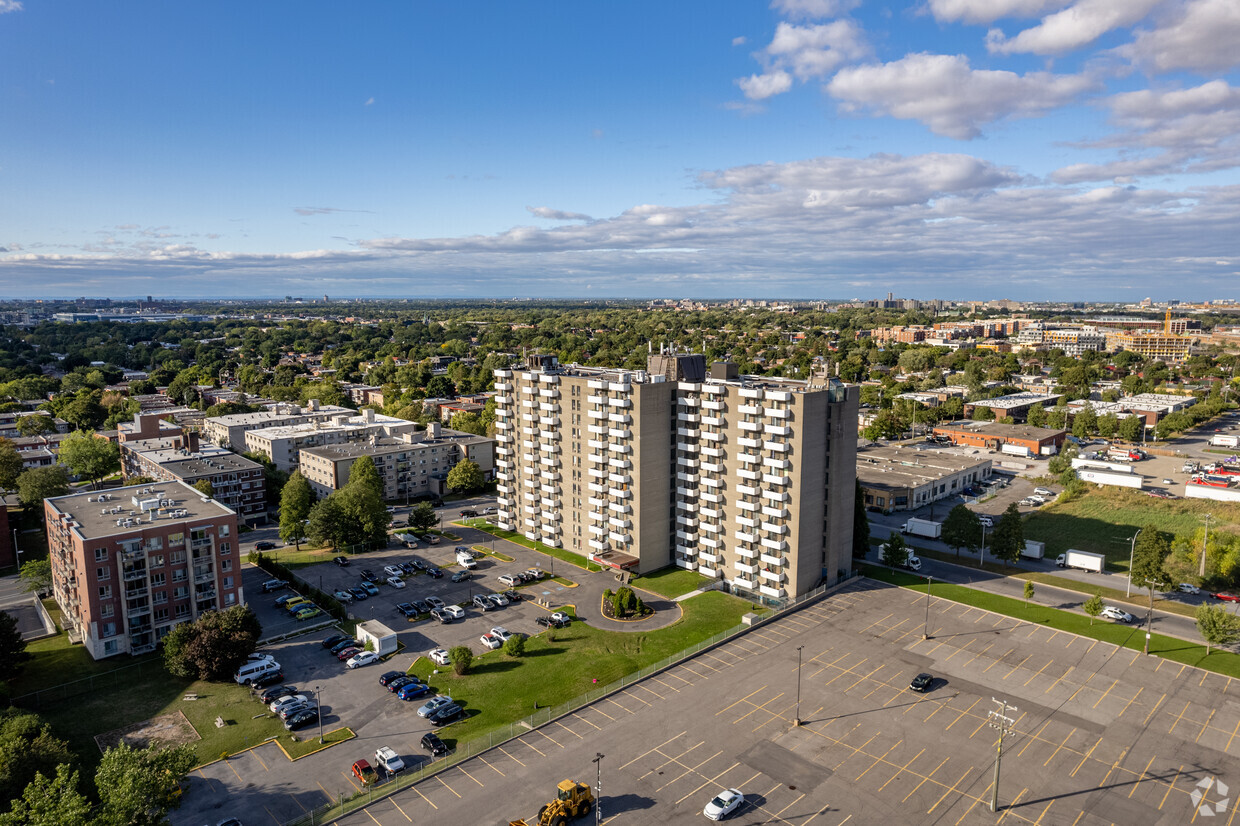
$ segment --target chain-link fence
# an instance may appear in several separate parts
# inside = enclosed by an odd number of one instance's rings
[[[331,821],[426,779],[438,773],[588,705],[691,658],[736,636],[766,624],[774,619],[815,602],[843,585],[842,581],[832,586],[823,586],[798,598],[788,600],[785,605],[766,614],[751,624],[740,624],[710,637],[605,686],[601,686],[562,704],[542,709],[523,719],[457,745],[453,753],[440,759],[425,763],[347,797],[342,797],[286,824],[286,826],[317,826]]]

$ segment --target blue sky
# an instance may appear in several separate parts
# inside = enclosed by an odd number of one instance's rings
[[[913,297],[1119,300],[1240,297],[1240,49],[1240,5],[1233,0],[940,0],[879,4],[847,0],[644,3],[115,3],[0,0],[0,296],[432,296],[852,298],[894,293]]]

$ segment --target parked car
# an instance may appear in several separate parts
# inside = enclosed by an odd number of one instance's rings
[[[392,576],[399,577],[404,573],[398,565],[386,565],[383,570],[387,576]]]
[[[486,596],[494,606],[501,608],[505,607],[509,604],[509,600],[506,597],[499,593],[493,593]]]
[[[319,616],[323,614],[322,610],[316,606],[312,605],[303,605],[294,611],[293,615],[296,620],[303,621]]]
[[[427,613],[431,610],[429,605],[427,605],[424,601],[415,599],[410,603],[417,613]]]
[[[704,807],[703,814],[709,820],[718,821],[737,811],[744,802],[744,796],[739,790],[732,788],[720,792]]]
[[[427,563],[422,560],[417,558],[412,558],[409,562],[403,564],[407,564],[416,570],[423,571],[430,567]]]
[[[405,765],[403,761],[394,750],[386,746],[381,746],[376,752],[375,756],[376,764],[389,774],[394,774],[404,769]]]
[[[293,685],[280,685],[262,692],[259,696],[260,701],[265,705],[269,706],[276,701],[284,697],[295,695],[299,692]]]
[[[482,514],[494,514],[498,512],[497,508],[493,506],[484,509]]]
[[[349,604],[353,602],[354,598],[350,592],[343,590],[336,590],[332,595],[335,599],[343,604]]]
[[[430,616],[441,624],[449,624],[455,621],[456,618],[447,612],[446,609],[432,609],[430,612]]]
[[[365,581],[370,581],[372,582],[377,581],[378,577],[372,569],[364,568],[360,573],[361,579]]]
[[[284,677],[282,671],[274,671],[258,675],[250,680],[250,686],[254,688],[263,688],[275,685],[283,681]]]
[[[406,587],[404,582],[399,576],[389,576],[384,581],[391,587],[398,589],[402,589]]]
[[[350,565],[350,561],[346,557],[342,556],[335,556],[332,561],[336,564],[341,567],[347,567]]]
[[[400,562],[397,566],[403,575],[413,575],[418,569],[410,562]]]
[[[490,629],[490,633],[498,637],[503,641],[506,641],[513,636],[512,632],[508,631],[504,626],[495,626]]]
[[[450,658],[447,650],[443,648],[436,648],[429,652],[427,656],[437,665],[446,666],[450,665]]]
[[[1200,589],[1198,586],[1188,583],[1181,583],[1177,585],[1177,591],[1188,594],[1196,595],[1200,593]]]
[[[494,607],[486,596],[480,594],[473,597],[472,604],[481,611],[485,613]]]
[[[459,512],[460,518],[474,518],[479,516],[478,512],[473,509],[464,509]]]
[[[356,601],[363,601],[369,598],[369,594],[363,589],[359,587],[353,587],[348,589],[348,591]]]
[[[568,623],[557,621],[551,616],[545,616],[537,616],[535,620],[537,625],[548,628],[560,628],[565,627]]]
[[[274,601],[274,606],[278,608],[285,608],[291,601],[300,599],[304,600],[305,599],[298,594],[293,593],[289,594],[286,594],[279,597]]]
[[[342,634],[332,634],[321,641],[322,648],[329,649],[340,643],[351,639],[347,636]]]
[[[370,596],[378,596],[379,591],[372,581],[363,581],[360,585],[361,589],[366,592]]]
[[[289,705],[280,709],[276,714],[282,721],[286,721],[295,715],[306,710],[317,707],[307,699],[306,701]]]
[[[480,641],[484,648],[491,650],[495,650],[501,648],[503,644],[503,640],[497,636],[491,633],[487,633],[480,637]]]
[[[503,596],[511,602],[515,603],[521,601],[522,597],[520,593],[512,589],[510,589],[503,592]]]
[[[268,541],[267,540],[255,542],[254,549],[258,551],[273,550],[276,548],[276,543],[272,541]]]
[[[312,604],[310,600],[302,596],[298,595],[284,603],[284,608],[291,614],[295,612],[302,606]]]
[[[455,619],[465,619],[465,613],[464,609],[457,605],[447,605],[442,611]]]
[[[503,584],[509,587],[513,587],[523,582],[519,576],[510,574],[503,574],[498,577],[498,580]]]
[[[909,686],[910,690],[918,692],[923,692],[927,691],[935,679],[929,673],[920,673],[914,677]]]
[[[425,597],[425,602],[430,606],[432,610],[442,610],[445,606],[445,602],[440,598],[434,595]]]
[[[359,652],[347,660],[346,665],[349,669],[354,669],[372,664],[378,662],[380,658],[378,654],[372,651],[363,651]]]
[[[353,638],[346,637],[339,642],[333,645],[330,650],[333,655],[337,655],[346,648],[358,646],[356,642]]]
[[[1233,594],[1222,592],[1217,592],[1210,594],[1214,599],[1231,602],[1240,602],[1240,596]]]
[[[421,682],[420,681],[407,675],[403,675],[387,683],[387,690],[392,693],[396,693],[402,688],[408,685]]]
[[[319,712],[317,707],[312,706],[298,710],[284,718],[284,728],[289,731],[294,731],[316,723],[319,718]]]
[[[525,581],[538,581],[545,575],[543,571],[537,568],[531,568],[524,571],[521,575]]]
[[[566,613],[557,611],[551,614],[551,619],[564,625],[572,624],[571,623],[574,618]]]
[[[288,585],[286,581],[278,579],[270,579],[262,583],[261,588],[262,593],[268,593],[280,590]]]
[[[431,577],[436,579],[444,577],[442,570],[437,567],[432,567],[427,568],[425,572]]]
[[[286,708],[305,703],[309,703],[309,698],[303,694],[286,694],[270,702],[268,705],[270,711],[278,714],[282,710]]]
[[[402,686],[397,692],[398,698],[405,701],[412,701],[432,692],[432,689],[427,684],[412,681]]]
[[[354,777],[365,786],[373,785],[378,779],[377,773],[367,760],[362,759],[354,762],[351,767],[351,771]]]
[[[405,672],[397,670],[390,670],[380,675],[378,681],[381,686],[387,686],[392,681],[405,676]]]
[[[429,732],[421,738],[420,743],[422,748],[430,753],[432,757],[436,757],[444,755],[450,752],[447,746],[434,732]]]
[[[435,545],[439,544],[440,538],[432,534],[424,534],[418,536],[419,539],[431,545]]]
[[[1131,623],[1136,620],[1135,616],[1117,607],[1107,605],[1102,609],[1101,614],[1105,618],[1124,623]]]
[[[412,603],[404,602],[396,605],[396,610],[408,619],[414,619],[420,613]]]
[[[434,712],[428,715],[426,719],[432,725],[438,727],[448,724],[464,717],[464,711],[457,703],[452,703],[438,709]]]
[[[1055,494],[1049,489],[1045,487],[1035,487],[1034,493],[1041,496],[1054,496]]]
[[[453,583],[457,583],[467,581],[473,577],[469,570],[463,570],[456,572],[452,575],[451,580]]]
[[[337,653],[337,659],[342,662],[346,661],[355,655],[364,651],[364,649],[357,645],[353,644]]]
[[[451,696],[441,695],[429,700],[417,709],[417,715],[424,718],[439,709],[454,702]]]

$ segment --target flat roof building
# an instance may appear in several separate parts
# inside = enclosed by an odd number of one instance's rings
[[[327,420],[318,420],[297,424],[255,429],[245,433],[245,450],[265,455],[280,471],[289,472],[299,467],[300,451],[309,448],[369,439],[373,436],[396,436],[420,431],[420,425],[403,419],[377,414],[372,409],[363,409],[359,415],[336,415]]]
[[[84,492],[44,500],[53,591],[71,641],[81,642],[95,660],[123,653],[139,654],[150,651],[177,624],[194,620],[204,612],[243,603],[237,513],[180,481],[115,489],[97,494]]]
[[[1033,456],[1045,456],[1058,454],[1067,436],[1067,431],[1035,427],[1028,425],[1014,425],[983,422],[960,421],[935,426],[934,435],[949,438],[953,444],[999,451],[1006,445],[1025,449]]]
[[[862,488],[866,507],[884,512],[913,510],[936,501],[954,496],[974,483],[990,477],[992,470],[992,460],[988,457],[957,453],[946,449],[924,444],[911,446],[895,445],[866,447],[857,451],[857,478]]]
[[[1041,405],[1045,408],[1054,406],[1062,398],[1062,394],[1051,394],[1028,392],[1023,392],[989,399],[966,402],[963,409],[963,416],[971,417],[977,408],[990,408],[996,418],[1010,417],[1018,422],[1026,420],[1029,410],[1036,405]]]
[[[321,405],[317,399],[311,399],[304,408],[294,404],[279,404],[271,409],[252,413],[233,414],[205,419],[202,425],[203,437],[222,447],[242,451],[246,449],[245,435],[248,431],[264,428],[293,425],[328,419],[339,415],[354,416],[357,412],[349,408],[332,405]]]

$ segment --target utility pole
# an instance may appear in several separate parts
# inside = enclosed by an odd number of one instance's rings
[[[1147,615],[1146,629],[1143,653],[1148,656],[1151,639],[1152,613],[1153,601],[1152,597],[1153,589],[1157,586],[1162,587],[1165,583],[1158,581],[1146,579],[1145,583],[1148,589],[1149,595],[1149,605]]]
[[[324,740],[323,729],[323,717],[321,701],[321,687],[316,685],[315,689],[316,709],[318,713],[319,731],[319,744],[323,744]]]
[[[1004,737],[1012,730],[1015,720],[1007,715],[1009,711],[1016,712],[1016,708],[1007,704],[1006,700],[991,699],[1000,706],[1002,710],[993,710],[988,713],[989,726],[998,731],[997,746],[992,787],[991,812],[997,812],[998,808],[1001,761]]]
[[[595,809],[596,819],[596,826],[601,826],[602,821],[601,804],[601,762],[605,755],[601,753],[597,753],[593,761],[596,765],[597,774],[596,781]]]
[[[1131,597],[1132,577],[1132,570],[1135,551],[1135,542],[1144,528],[1139,528],[1131,539],[1130,552],[1130,558],[1128,574],[1128,579],[1126,596]]]
[[[798,659],[797,678],[797,691],[796,710],[794,720],[794,726],[801,726],[801,720],[799,712],[801,695],[801,679],[802,657],[802,650],[804,646],[797,646]]]
[[[979,567],[985,566],[984,565],[985,541],[986,527],[985,523],[980,523],[982,534],[982,540],[979,558]]]
[[[930,605],[930,591],[932,583],[932,576],[927,575],[926,605],[925,622],[923,629],[923,640],[927,640],[930,639],[928,635],[928,624]]]
[[[1205,530],[1201,560],[1199,568],[1199,576],[1204,580],[1206,573],[1206,561],[1208,549],[1208,535],[1209,527],[1213,519],[1212,513],[1206,513],[1203,518],[1205,526]]]

